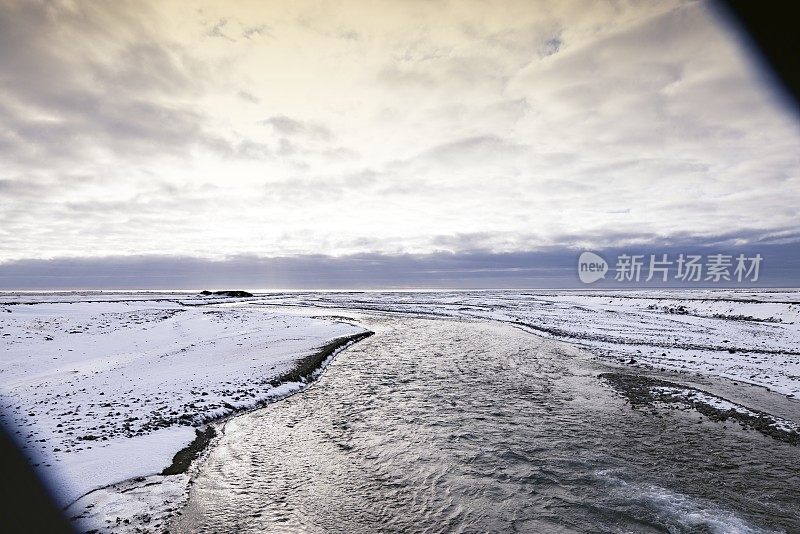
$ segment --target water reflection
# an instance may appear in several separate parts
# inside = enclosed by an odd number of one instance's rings
[[[424,532],[531,531],[757,532],[763,529],[800,530],[800,485],[788,482],[799,476],[797,449],[754,433],[734,430],[683,412],[635,412],[596,379],[599,369],[570,346],[547,341],[505,325],[420,319],[375,318],[370,326],[377,334],[342,354],[313,388],[270,407],[232,420],[192,488],[190,503],[176,525],[182,531]]]

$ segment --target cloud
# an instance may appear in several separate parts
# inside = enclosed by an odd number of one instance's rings
[[[5,159],[30,167],[44,167],[56,162],[76,162],[84,158],[105,155],[126,159],[133,156],[184,152],[192,146],[207,146],[220,141],[215,135],[204,131],[204,114],[172,97],[196,93],[199,80],[205,77],[202,67],[180,46],[154,38],[146,23],[146,14],[132,12],[135,7],[123,2],[113,6],[96,3],[73,7],[60,3],[10,2],[0,12],[0,70],[14,74],[0,79],[0,112]]]
[[[563,43],[559,37],[553,37],[544,41],[538,50],[538,53],[541,58],[545,57],[550,56],[559,52]]]
[[[339,7],[276,1],[267,10],[248,3],[209,2],[193,11],[176,2],[6,2],[0,7],[0,85],[0,260],[114,255],[199,257],[380,254],[387,255],[480,252],[510,253],[559,247],[697,243],[723,238],[731,243],[796,242],[800,199],[800,131],[749,57],[702,2],[621,3],[506,0],[491,11],[481,1],[408,3],[347,0]]]
[[[261,125],[271,126],[276,133],[287,136],[300,136],[315,139],[330,140],[332,137],[330,130],[323,125],[312,122],[304,122],[282,115],[276,115],[260,121]]]
[[[225,28],[228,23],[228,19],[224,18],[218,21],[206,32],[206,36],[210,37],[214,37],[221,38],[228,41],[235,42],[235,40],[224,33]]]
[[[260,24],[262,25],[245,27],[242,32],[242,36],[247,39],[251,39],[257,36],[271,36],[271,30],[266,24]]]
[[[249,103],[253,104],[257,104],[261,101],[258,97],[244,90],[237,91],[237,96],[243,100]]]
[[[469,137],[431,147],[413,159],[412,162],[434,165],[449,169],[457,169],[463,166],[474,168],[488,164],[494,166],[503,161],[507,162],[525,151],[527,147],[494,135],[482,135],[480,136]]]
[[[30,260],[0,263],[0,289],[216,289],[221,288],[268,289],[372,289],[423,288],[586,288],[577,280],[576,265],[581,249],[551,248],[538,251],[521,251],[500,254],[477,251],[473,252],[389,255],[383,254],[361,254],[336,257],[319,255],[272,257],[237,256],[219,260],[210,260],[196,257],[147,255],[126,257],[66,258],[52,261]],[[797,287],[800,257],[797,247],[770,245],[720,248],[681,245],[652,248],[616,248],[594,249],[606,258],[614,258],[621,254],[667,254],[669,258],[682,254],[744,254],[750,258],[758,253],[764,258],[758,284],[762,287]],[[610,280],[593,286],[620,287]]]

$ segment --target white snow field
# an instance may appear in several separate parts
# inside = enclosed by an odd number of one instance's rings
[[[698,290],[582,291],[458,291],[324,292],[270,294],[263,302],[292,306],[317,306],[472,319],[485,319],[514,323],[535,333],[581,344],[600,356],[653,367],[722,377],[762,386],[783,394],[800,397],[800,290],[759,290],[705,289]]]
[[[173,294],[100,295],[96,294],[4,295],[0,307],[0,414],[9,428],[51,484],[56,497],[64,506],[93,489],[134,477],[158,473],[170,464],[175,453],[195,439],[194,425],[285,395],[301,386],[297,383],[271,384],[272,380],[293,368],[294,363],[334,339],[364,331],[359,327],[339,321],[271,311],[263,307],[222,298],[197,299]]]
[[[334,339],[365,331],[337,315],[358,316],[362,312],[499,321],[542,335],[580,344],[600,357],[631,364],[718,376],[763,386],[789,396],[800,396],[800,290],[770,290],[501,291],[268,292],[249,298],[203,297],[185,292],[0,293],[0,416],[51,482],[58,500],[65,506],[93,489],[115,485],[85,496],[68,509],[85,524],[103,530],[132,531],[145,520],[156,530],[185,498],[189,474],[161,477],[156,474],[169,465],[174,454],[195,438],[195,426],[298,390],[302,383],[275,384],[275,378],[292,369],[296,362]]]

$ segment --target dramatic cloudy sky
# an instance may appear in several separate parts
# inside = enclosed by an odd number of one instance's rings
[[[667,244],[791,244],[800,239],[800,124],[739,40],[704,2],[437,1],[249,2],[124,2],[0,0],[0,263],[102,258],[177,257],[219,261],[234,257],[489,254]]]

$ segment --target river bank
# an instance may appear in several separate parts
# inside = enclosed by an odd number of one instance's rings
[[[288,468],[293,445],[266,440],[241,464],[254,436],[281,426],[271,416],[299,403],[296,397],[270,404],[305,388],[342,348],[361,340],[334,368],[351,382],[326,377],[338,384],[328,400],[343,415],[365,402],[384,407],[383,395],[417,385],[375,420],[359,446],[372,471],[384,468],[369,462],[381,456],[380,424],[390,434],[395,415],[423,404],[432,418],[447,412],[443,427],[465,424],[458,411],[472,408],[475,398],[456,399],[460,390],[482,398],[480,427],[494,437],[491,419],[499,416],[498,428],[510,433],[526,426],[504,410],[510,404],[537,413],[538,425],[549,423],[576,441],[572,444],[549,432],[522,433],[559,458],[584,449],[580,442],[589,440],[606,453],[593,465],[594,482],[617,494],[632,486],[653,502],[605,502],[597,496],[572,495],[623,517],[620,526],[652,521],[652,529],[758,532],[796,523],[775,495],[778,480],[800,476],[787,462],[795,453],[800,412],[794,393],[800,383],[796,370],[797,303],[791,293],[609,293],[499,292],[305,293],[258,294],[244,300],[183,294],[69,295],[25,296],[3,304],[0,327],[8,346],[0,378],[7,410],[26,431],[24,444],[43,458],[39,466],[45,473],[62,472],[62,491],[82,496],[67,511],[89,530],[160,531],[169,520],[176,529],[205,529],[207,503],[235,502],[234,506],[260,509],[263,521],[236,523],[245,530],[270,526],[272,506],[299,507],[309,520],[298,520],[294,507],[283,530],[314,530],[317,519],[308,502],[290,487],[271,502],[236,501],[240,497],[194,489],[196,482],[220,489],[220,475],[213,466],[221,450],[233,455],[240,471],[225,472],[235,486],[264,483],[249,477],[266,462],[284,476],[302,476]],[[743,484],[739,476],[755,477],[770,502],[758,509],[756,496],[742,501],[730,494],[720,501],[703,482],[673,471],[704,468],[719,484]],[[324,421],[326,410],[297,412],[287,423],[287,439],[311,439],[319,433],[331,436],[341,432]],[[350,456],[323,458],[297,450],[305,467],[336,471]],[[629,456],[618,466],[620,447],[635,450],[655,469],[642,471]],[[486,524],[456,515],[466,528],[513,528],[497,518]],[[688,460],[663,465],[642,447],[653,447],[668,458],[687,453]],[[427,440],[452,447],[460,460],[473,458],[442,438],[437,427]],[[414,470],[413,456],[427,453],[407,446],[401,469]],[[367,484],[362,479],[325,479],[321,490],[339,484]],[[451,497],[456,508],[474,504],[470,494]],[[339,418],[346,429],[364,417],[358,412]],[[531,452],[519,453],[520,444],[503,442],[502,446],[529,461]],[[657,501],[666,499],[678,507],[654,512]],[[590,526],[589,519],[573,509],[575,525]],[[552,467],[569,481],[576,475],[563,466]],[[527,522],[549,514],[535,505]],[[444,463],[456,473],[463,467],[450,457]],[[577,402],[584,413],[558,411]],[[475,487],[491,493],[493,485],[476,480]],[[319,383],[299,397],[320,395]],[[523,490],[539,492],[539,486],[521,481]],[[500,471],[515,469],[514,462],[493,466]],[[229,529],[224,517],[207,524]],[[546,528],[572,528],[551,519]],[[345,451],[358,445],[345,441],[335,445]],[[748,467],[732,478],[725,476],[745,463]],[[683,480],[665,485],[657,476]],[[408,479],[409,492],[421,481]],[[769,465],[756,473],[752,465]],[[406,425],[416,412],[398,422]],[[768,458],[772,446],[779,457]],[[680,359],[693,350],[695,358]],[[186,508],[188,486],[193,492]]]
[[[90,490],[161,471],[170,464],[175,454],[195,440],[195,429],[213,420],[263,404],[299,389],[306,372],[290,376],[309,362],[334,339],[342,339],[365,331],[341,320],[319,319],[294,313],[277,313],[224,298],[194,298],[190,295],[112,294],[7,296],[0,310],[0,333],[5,345],[0,357],[0,417],[13,431],[20,447],[49,484],[57,501],[64,507]]]
[[[145,532],[161,532],[169,519],[184,506],[188,496],[188,489],[199,469],[199,460],[207,453],[230,420],[301,392],[311,385],[340,352],[374,334],[370,330],[332,340],[319,348],[315,352],[296,361],[294,367],[271,381],[275,388],[281,388],[282,394],[263,399],[253,406],[237,409],[207,423],[200,429],[195,429],[196,437],[190,444],[176,453],[171,464],[158,474],[135,477],[88,492],[65,508],[65,512],[75,525],[84,531]]]
[[[800,398],[800,296],[799,290],[675,289],[651,290],[527,290],[435,291],[287,292],[262,295],[258,302],[281,309],[300,307],[336,308],[413,316],[487,320],[516,325],[538,335],[583,346],[604,361],[622,362],[633,367],[725,378],[764,387],[791,397]]]
[[[597,360],[579,347],[531,335],[511,326],[486,322],[376,316],[364,322],[377,335],[347,351],[313,387],[282,402],[231,420],[195,476],[187,506],[175,515],[169,531],[191,532],[279,530],[283,532],[466,531],[758,532],[793,531],[800,527],[796,506],[800,493],[789,481],[799,477],[796,446],[691,410],[676,410],[661,406],[634,407],[599,375],[620,368]]]

